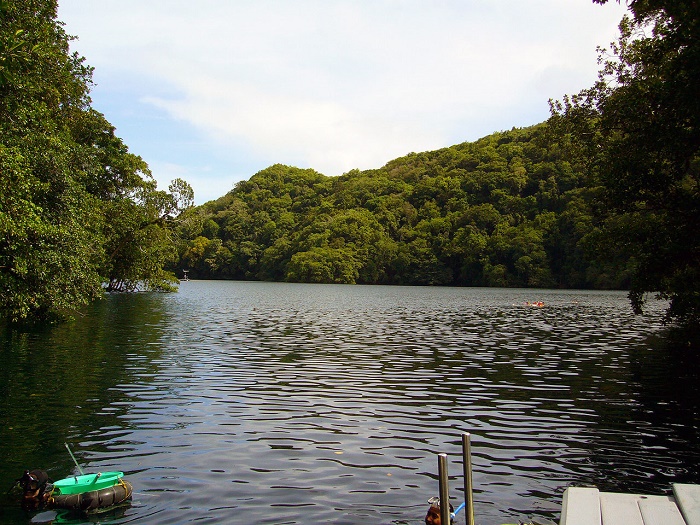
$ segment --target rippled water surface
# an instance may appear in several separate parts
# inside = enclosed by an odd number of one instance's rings
[[[605,490],[663,493],[673,481],[700,483],[698,367],[676,349],[662,344],[659,317],[664,305],[652,303],[648,315],[633,317],[624,293],[563,291],[345,286],[193,281],[182,283],[180,293],[110,296],[73,322],[37,333],[1,332],[0,487],[2,493],[25,468],[43,467],[56,479],[77,472],[62,443],[69,441],[85,471],[123,470],[135,488],[132,505],[90,520],[102,523],[420,524],[427,509],[426,499],[437,494],[437,452],[448,453],[453,503],[462,502],[460,433],[472,432],[477,524],[488,525],[536,517],[558,520],[563,489],[570,485],[593,484]],[[50,511],[26,514],[6,495],[0,506],[0,523],[85,522]],[[525,307],[526,301],[545,301],[543,308]]]

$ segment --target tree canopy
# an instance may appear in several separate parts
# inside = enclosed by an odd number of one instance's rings
[[[619,40],[608,50],[600,49],[601,71],[596,85],[554,105],[553,124],[564,134],[569,133],[589,160],[587,168],[604,190],[601,196],[608,210],[603,226],[599,249],[616,257],[630,260],[630,298],[636,311],[641,311],[649,291],[670,301],[667,318],[697,327],[700,323],[700,192],[698,177],[700,169],[700,48],[700,4],[696,1],[670,0],[637,0],[630,3],[631,15],[621,21]]]
[[[192,205],[191,188],[183,181],[176,181],[170,192],[158,191],[147,165],[141,158],[131,153],[104,116],[91,107],[90,93],[92,69],[85,64],[83,58],[69,50],[70,38],[57,20],[56,0],[1,0],[0,5],[0,317],[17,321],[29,318],[43,319],[52,314],[73,310],[101,294],[105,283],[110,290],[133,289],[137,283],[156,289],[171,288],[175,276],[163,270],[163,265],[175,255],[172,222],[181,210]]]

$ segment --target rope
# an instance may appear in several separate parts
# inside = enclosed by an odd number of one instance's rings
[[[124,489],[127,500],[130,495],[131,495],[131,491],[128,485],[124,482],[123,478],[119,478],[118,480],[118,484],[122,486]]]

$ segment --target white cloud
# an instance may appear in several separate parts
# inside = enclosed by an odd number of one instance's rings
[[[320,171],[336,175],[358,166],[358,159],[363,156],[370,161],[368,167],[387,159],[387,155],[399,156],[405,152],[406,143],[430,144],[430,148],[444,145],[416,122],[411,122],[410,115],[388,115],[373,111],[357,112],[352,107],[352,101],[324,97],[314,98],[280,92],[267,92],[264,87],[223,82],[209,77],[193,86],[187,86],[185,98],[176,100],[155,98],[147,99],[150,103],[166,111],[175,118],[189,122],[204,130],[215,140],[225,143],[227,138],[247,142],[257,155],[302,164]]]
[[[75,46],[106,78],[120,78],[137,100],[161,112],[173,126],[188,127],[211,142],[211,148],[229,149],[267,164],[278,162],[313,168],[333,176],[353,168],[373,168],[405,153],[438,148],[478,137],[500,129],[533,124],[547,118],[547,100],[584,89],[594,81],[597,68],[595,47],[613,39],[624,8],[612,2],[600,7],[587,0],[439,0],[431,3],[415,0],[253,0],[188,2],[171,0],[62,0],[59,17],[67,22],[68,32],[80,36]]]

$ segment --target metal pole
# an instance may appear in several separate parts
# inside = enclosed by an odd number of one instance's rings
[[[470,433],[462,433],[463,462],[464,491],[465,499],[465,511],[466,515],[465,519],[466,525],[474,525],[474,511],[473,494],[472,471],[471,452]]]
[[[449,495],[449,485],[447,461],[447,454],[442,453],[438,455],[438,464],[439,486],[440,509],[441,525],[449,525],[451,522],[450,516]]]
[[[82,469],[75,458],[68,444],[66,443],[64,443],[65,446],[78,469],[81,475],[84,475],[84,473]]]

